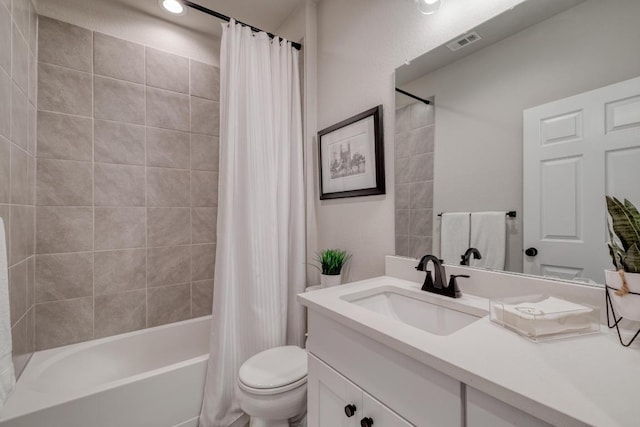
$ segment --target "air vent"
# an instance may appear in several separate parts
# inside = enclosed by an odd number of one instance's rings
[[[473,31],[459,38],[454,41],[449,43],[446,45],[450,50],[454,52],[475,42],[481,39],[481,38],[477,32]]]

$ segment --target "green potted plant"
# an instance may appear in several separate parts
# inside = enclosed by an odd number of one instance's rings
[[[342,269],[346,262],[350,259],[351,255],[347,251],[339,249],[325,249],[316,253],[316,261],[320,266],[316,266],[321,272],[321,285],[324,287],[336,286],[342,283]]]
[[[608,245],[611,258],[615,269],[605,270],[606,284],[615,291],[609,293],[618,314],[627,319],[631,320],[640,321],[640,295],[635,295],[640,293],[640,211],[628,200],[621,201],[614,197],[606,196],[606,201],[609,214],[609,227],[610,241]]]

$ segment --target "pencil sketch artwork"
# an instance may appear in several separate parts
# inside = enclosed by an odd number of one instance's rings
[[[331,179],[337,179],[366,173],[366,164],[367,160],[365,154],[367,151],[367,143],[365,133],[351,138],[341,141],[335,143],[330,146],[330,175]]]

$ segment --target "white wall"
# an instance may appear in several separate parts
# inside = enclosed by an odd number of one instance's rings
[[[415,58],[511,7],[523,0],[446,0],[439,13],[428,16],[420,14],[410,0],[322,0],[318,6],[318,129],[322,129],[379,104],[384,105],[384,118],[385,162],[387,195],[333,200],[319,202],[317,184],[314,196],[318,226],[318,248],[338,247],[349,250],[353,255],[347,279],[356,280],[384,274],[384,255],[394,254],[394,175],[393,160],[394,90],[394,70],[407,60]]]
[[[427,75],[402,87],[423,96],[435,96],[436,119],[435,144],[434,212],[498,210],[517,210],[519,215],[516,221],[511,221],[507,270],[522,272],[522,110],[640,75],[640,24],[640,0],[589,0],[571,9]],[[434,248],[439,249],[439,221],[434,221]]]
[[[122,2],[111,2],[88,0],[40,0],[38,6],[39,14],[103,33],[190,58],[213,65],[219,66],[219,59],[220,39],[173,23],[147,14]],[[212,25],[219,25],[220,21],[212,18]],[[157,0],[147,0],[153,2],[157,4]]]

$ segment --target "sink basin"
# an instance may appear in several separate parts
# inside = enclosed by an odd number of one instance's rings
[[[417,292],[407,291],[403,289],[387,286],[364,292],[343,296],[342,298],[354,304],[376,313],[412,326],[433,334],[444,336],[449,335],[475,322],[486,313],[475,310],[477,315],[471,314],[452,308],[437,304],[438,300],[425,292],[421,291]],[[456,305],[452,302],[442,302],[451,305]]]

